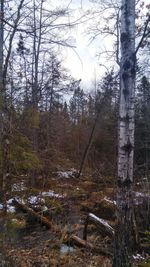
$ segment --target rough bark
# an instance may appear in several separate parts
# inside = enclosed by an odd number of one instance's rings
[[[26,205],[19,202],[15,199],[14,198],[13,203],[17,208],[18,208],[24,212],[26,212],[28,214],[38,222],[45,226],[49,229],[51,229],[55,231],[61,232],[60,228],[52,222],[46,218],[47,217],[41,215],[36,212],[31,208],[30,208]]]
[[[3,56],[4,36],[4,27],[3,23],[4,11],[4,0],[1,0],[0,9],[1,7],[0,14],[0,135],[1,155],[1,168],[2,182],[1,180],[2,189],[1,187],[3,202],[3,209],[5,213],[7,208],[6,201],[6,185],[8,169],[8,154],[9,142],[7,134],[7,121],[6,112],[5,93],[5,89],[3,75]]]
[[[105,256],[112,257],[112,254],[111,249],[105,248],[99,246],[95,246],[92,244],[74,235],[72,235],[69,239],[69,244],[74,245],[81,247],[84,247],[88,249],[93,252],[98,253],[99,253]]]
[[[39,14],[39,24],[37,28],[37,20],[36,9],[37,9],[36,5],[36,1],[34,0],[33,3],[33,26],[34,30],[33,43],[33,57],[32,76],[32,101],[33,117],[37,115],[35,114],[38,114],[38,110],[39,94],[39,63],[40,53],[42,34],[42,29],[43,9],[43,0],[41,0]],[[37,125],[34,125],[32,131],[32,140],[34,153],[38,151],[38,138]],[[36,181],[37,172],[35,168],[32,173],[32,178],[31,182],[32,186],[34,186]]]
[[[97,114],[97,115],[94,122],[89,138],[88,142],[85,149],[82,157],[80,166],[78,176],[77,174],[77,178],[80,178],[80,176],[82,172],[84,166],[88,155],[88,153],[90,149],[91,145],[95,130],[98,120],[99,116],[99,114]]]
[[[132,183],[133,179],[133,157],[134,149],[133,151],[134,145],[134,105],[135,83],[135,65],[136,61],[135,48],[135,1],[131,0],[122,0],[122,4],[121,27],[121,59],[120,82],[120,101],[119,124],[119,129],[118,166],[118,183],[128,185]]]
[[[134,105],[135,83],[135,77],[136,73],[135,66],[136,62],[135,45],[135,0],[122,0],[121,15],[121,31],[120,35],[121,49],[121,58],[120,81],[120,99],[119,122],[118,149],[118,183],[117,206],[117,213],[118,223],[116,229],[114,244],[114,252],[113,267],[126,267],[131,266],[132,240],[132,224],[133,212],[132,193],[133,171],[134,142]]]
[[[88,224],[91,222],[97,225],[99,229],[103,234],[112,238],[114,235],[114,229],[104,220],[98,217],[91,213],[89,213],[86,219],[85,224],[84,230],[83,233],[83,239],[86,240],[87,240],[87,232]]]
[[[4,1],[1,0],[0,9],[0,144],[2,140],[2,111],[3,95],[3,15]]]

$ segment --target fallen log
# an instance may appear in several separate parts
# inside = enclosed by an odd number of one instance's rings
[[[101,233],[112,238],[114,235],[114,230],[105,220],[100,218],[96,216],[92,213],[89,213],[85,221],[85,224],[83,234],[83,240],[87,240],[87,232],[88,224],[91,222],[97,225]]]
[[[31,216],[38,222],[45,226],[49,229],[51,229],[57,232],[57,231],[61,232],[61,230],[59,226],[54,224],[54,222],[49,221],[46,217],[41,215],[36,212],[31,208],[28,207],[24,204],[19,202],[15,199],[13,199],[13,202],[14,206],[18,208],[24,212],[28,213]]]
[[[83,247],[88,249],[93,252],[98,253],[99,253],[105,256],[112,257],[112,250],[111,252],[110,248],[106,248],[102,247],[104,248],[97,246],[95,246],[89,242],[86,241],[82,239],[77,236],[73,235],[71,235],[68,241],[69,244],[71,245],[75,245],[79,247]]]
[[[38,222],[55,232],[60,239],[60,242],[72,244],[77,246],[86,248],[96,253],[99,253],[106,256],[111,257],[112,257],[112,254],[110,250],[106,248],[96,247],[92,244],[76,236],[77,235],[71,235],[70,237],[70,233],[68,233],[66,228],[62,230],[58,225],[54,224],[54,222],[48,220],[46,217],[39,214],[33,210],[34,209],[28,207],[24,204],[19,202],[15,199],[13,201],[14,206],[15,206],[20,209],[24,212],[28,213],[31,216]]]

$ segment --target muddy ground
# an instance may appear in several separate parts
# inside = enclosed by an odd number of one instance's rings
[[[17,197],[24,199],[32,200],[25,203],[39,213],[45,216],[51,221],[62,229],[61,240],[55,232],[48,229],[20,210],[17,210],[13,213],[8,213],[5,219],[5,226],[4,223],[4,217],[1,213],[1,266],[18,267],[31,267],[35,266],[46,267],[57,267],[61,266],[68,267],[78,267],[83,266],[92,267],[96,266],[107,267],[111,267],[111,258],[92,251],[88,248],[78,247],[68,243],[66,245],[65,234],[66,232],[83,238],[84,223],[89,212],[92,212],[96,215],[106,220],[113,228],[115,224],[115,191],[111,183],[99,183],[96,179],[94,180],[89,176],[84,176],[79,180],[74,177],[63,177],[54,175],[43,182],[42,177],[39,177],[35,188],[29,188],[27,179],[21,181],[25,186],[21,189],[13,190],[10,197]],[[90,242],[96,247],[100,246],[107,249],[113,249],[112,239],[102,234],[96,226],[90,224],[88,228],[88,242]],[[143,261],[141,255],[141,259],[137,258],[134,259],[134,266],[139,266]],[[38,197],[38,203],[33,202],[33,196]],[[143,257],[148,257],[148,252],[143,252]],[[53,192],[53,194],[42,194],[42,192]]]

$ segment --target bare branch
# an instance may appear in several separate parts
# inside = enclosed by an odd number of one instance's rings
[[[135,53],[136,55],[138,51],[142,44],[144,40],[150,33],[150,31],[147,32],[149,21],[150,23],[150,15],[147,20],[145,25],[143,34],[139,43],[135,51]]]

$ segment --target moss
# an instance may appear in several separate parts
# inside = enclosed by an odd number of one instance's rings
[[[40,119],[39,112],[34,108],[28,108],[28,109],[24,111],[24,119],[25,123],[29,126],[27,127],[34,129],[32,128],[38,129],[39,127]]]
[[[8,223],[7,227],[13,230],[15,230],[22,229],[26,227],[26,221],[23,219],[12,218]]]
[[[9,157],[10,166],[13,173],[20,172],[25,172],[25,173],[33,170],[36,169],[38,170],[41,169],[41,164],[39,159],[36,153],[32,150],[32,146],[30,140],[25,136],[19,133],[15,135],[14,135],[11,141]]]
[[[150,257],[149,259],[139,264],[138,267],[150,267]]]
[[[63,212],[64,208],[63,209],[63,205],[60,201],[60,200],[53,198],[55,199],[49,199],[51,198],[47,197],[45,199],[45,205],[49,207],[50,207],[51,211],[53,211],[53,213],[59,213]]]

